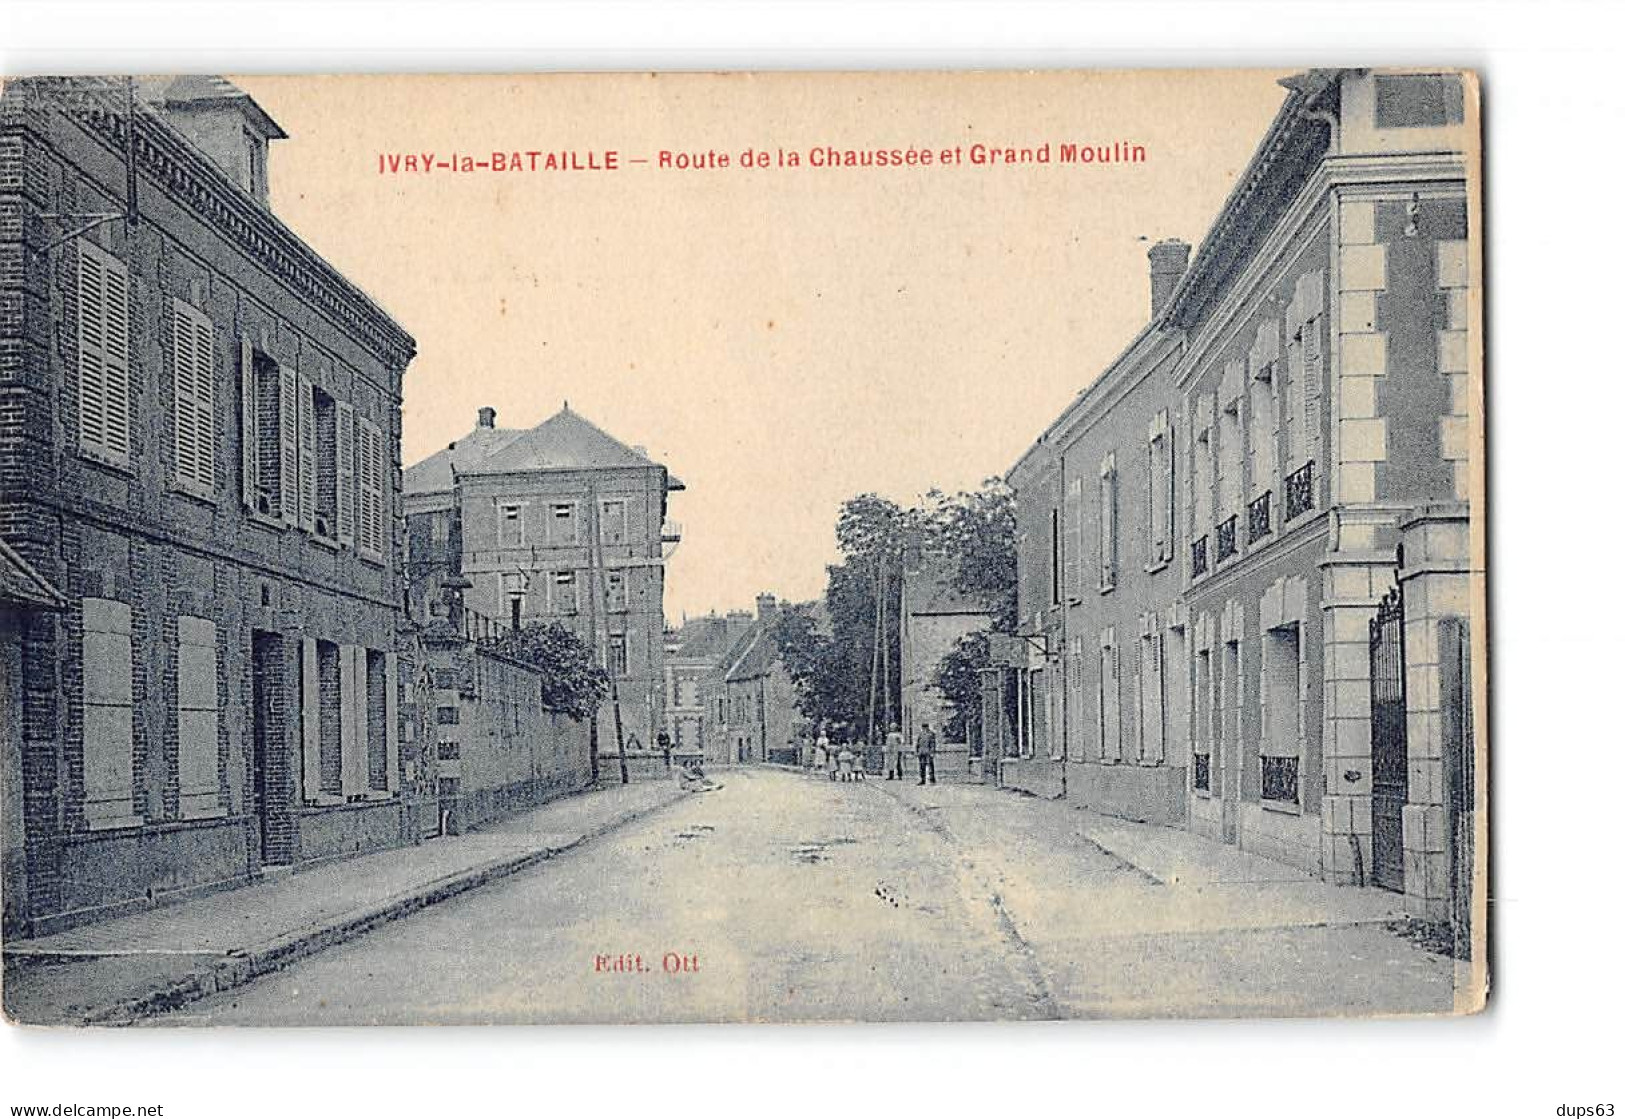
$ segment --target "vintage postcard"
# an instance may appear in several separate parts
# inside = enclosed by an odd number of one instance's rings
[[[896,1021],[1465,1014],[1487,999],[1481,134],[1476,76],[1454,69],[1097,72],[13,77],[0,93],[0,799],[6,1016],[31,1025],[281,1025]]]

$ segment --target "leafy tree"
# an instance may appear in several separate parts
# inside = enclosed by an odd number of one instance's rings
[[[954,564],[956,588],[988,602],[995,632],[1013,633],[1016,627],[1017,611],[1016,529],[1014,495],[1000,479],[988,479],[978,491],[961,493],[950,499],[940,499],[936,516],[936,538],[942,553]]]
[[[500,652],[530,664],[541,671],[540,701],[544,709],[581,721],[592,717],[608,694],[609,680],[606,670],[597,665],[591,647],[571,630],[556,622],[539,623],[531,622],[519,629],[505,632],[497,645]]]
[[[971,733],[979,729],[981,718],[981,679],[978,672],[990,665],[987,631],[978,631],[962,636],[938,664],[933,681],[944,697],[950,713],[945,732],[946,740],[956,742],[972,742]]]
[[[783,608],[773,630],[782,661],[797,690],[797,707],[806,718],[828,726],[839,723],[855,725],[859,721],[865,701],[859,687],[860,679],[854,675],[848,651],[841,648],[831,636],[821,631],[812,608],[804,604]]]

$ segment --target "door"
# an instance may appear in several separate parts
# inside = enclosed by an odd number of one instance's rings
[[[1408,753],[1407,746],[1403,593],[1397,586],[1382,599],[1370,624],[1370,663],[1372,786],[1372,878],[1375,885],[1399,892],[1404,892],[1402,813],[1408,794]]]
[[[1240,738],[1241,683],[1239,643],[1226,642],[1222,648],[1220,708],[1215,716],[1220,728],[1220,788],[1223,841],[1228,844],[1239,844],[1239,816],[1242,748]]]

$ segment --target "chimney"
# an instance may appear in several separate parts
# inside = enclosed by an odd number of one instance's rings
[[[778,603],[774,594],[764,592],[756,597],[757,616],[760,621],[770,623],[777,618],[778,610]]]
[[[487,406],[478,409],[477,418],[477,424],[480,429],[494,429],[495,424],[496,412],[494,408]]]
[[[1159,317],[1165,308],[1171,295],[1187,269],[1191,245],[1178,239],[1165,239],[1152,246],[1148,253],[1150,268],[1151,306],[1151,316],[1153,320]]]
[[[724,623],[727,643],[731,644],[739,639],[752,625],[753,620],[749,612],[744,610],[730,610],[726,615]]]

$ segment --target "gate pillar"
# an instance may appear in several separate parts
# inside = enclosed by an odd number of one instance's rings
[[[1441,621],[1471,616],[1471,575],[1468,510],[1466,504],[1425,505],[1401,524],[1404,560],[1399,575],[1405,601],[1407,732],[1409,760],[1407,803],[1403,811],[1403,834],[1406,910],[1414,916],[1443,922],[1452,916],[1451,864],[1454,823],[1448,808],[1450,801],[1446,767],[1445,675],[1457,668],[1447,664],[1440,638]]]

